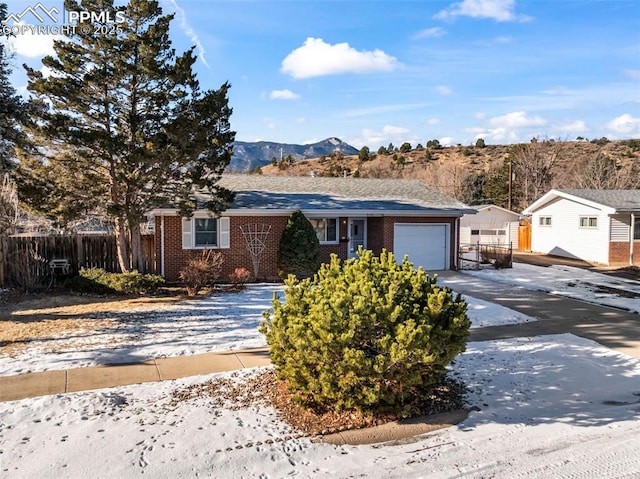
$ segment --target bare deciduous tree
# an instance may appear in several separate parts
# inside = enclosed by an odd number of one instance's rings
[[[520,208],[524,209],[552,188],[553,170],[562,157],[565,144],[560,141],[537,141],[527,144],[514,145],[511,150],[511,158],[518,188],[519,197],[513,200]]]

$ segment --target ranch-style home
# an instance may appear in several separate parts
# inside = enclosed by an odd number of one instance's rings
[[[640,190],[553,189],[544,195],[524,210],[523,214],[532,216],[532,251],[578,259],[608,265],[640,265]]]
[[[203,249],[215,249],[224,255],[223,279],[240,266],[254,272],[251,251],[265,247],[260,255],[258,279],[277,279],[277,255],[280,238],[290,215],[299,209],[310,221],[319,237],[322,261],[328,261],[332,252],[344,259],[354,256],[360,245],[379,254],[383,248],[394,253],[400,260],[406,253],[416,267],[423,266],[428,272],[457,268],[460,216],[476,211],[418,181],[408,180],[240,175],[224,174],[219,184],[237,193],[233,204],[216,219],[205,210],[197,210],[191,218],[182,218],[174,207],[154,209],[157,270],[170,282],[179,280],[179,272],[190,257],[201,254]]]

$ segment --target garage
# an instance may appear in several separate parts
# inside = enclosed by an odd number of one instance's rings
[[[398,261],[402,261],[403,255],[408,255],[410,260],[416,268],[421,266],[427,271],[436,271],[449,269],[449,225],[443,224],[396,224],[394,227],[394,253]]]

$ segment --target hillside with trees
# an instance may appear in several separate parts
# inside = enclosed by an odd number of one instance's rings
[[[334,155],[294,162],[286,165],[271,165],[258,170],[260,174],[302,176],[306,175],[417,179],[468,204],[492,203],[519,212],[551,188],[640,189],[640,139],[611,141],[603,139],[588,141],[584,140],[568,141],[534,139],[528,143],[509,145],[486,145],[481,138],[472,146],[460,146],[442,147],[437,140],[427,141],[426,146],[404,143],[397,147],[391,144],[374,150],[366,146],[361,148],[358,154],[346,156]],[[510,186],[509,177],[510,170],[512,180]]]

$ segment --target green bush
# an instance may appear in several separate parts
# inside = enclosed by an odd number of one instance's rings
[[[323,264],[315,277],[299,281],[291,275],[286,281],[284,303],[274,294],[273,311],[265,311],[260,331],[266,335],[272,361],[280,378],[286,380],[294,399],[301,404],[311,408],[342,410],[359,410],[376,413],[389,411],[402,415],[410,414],[413,405],[429,391],[429,386],[441,378],[447,364],[466,347],[470,325],[464,300],[449,289],[437,286],[435,277],[431,278],[420,268],[416,270],[406,257],[399,266],[391,253],[383,251],[380,257],[361,249],[357,258],[342,262],[333,254],[330,264]]]
[[[296,211],[290,216],[280,239],[278,253],[278,267],[279,273],[285,278],[288,274],[292,274],[302,277],[313,275],[318,269],[320,265],[320,261],[319,240],[313,227],[309,221],[302,212]]]
[[[162,276],[150,274],[142,274],[137,271],[133,271],[128,273],[110,273],[100,268],[81,268],[79,276],[73,277],[66,281],[65,286],[72,291],[83,293],[104,294],[141,294],[154,292],[157,288],[165,282]]]

